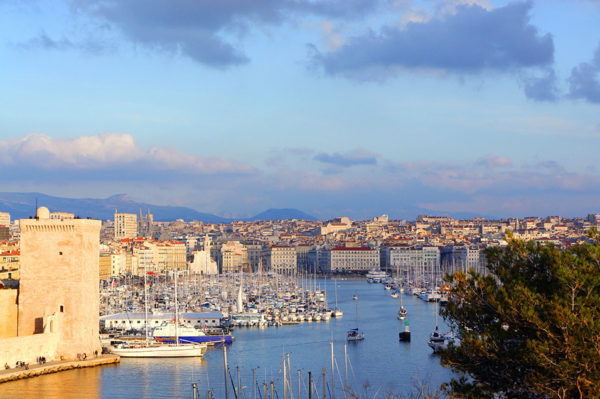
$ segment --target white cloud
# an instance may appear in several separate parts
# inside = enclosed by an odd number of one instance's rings
[[[253,173],[254,169],[249,165],[221,158],[204,158],[182,152],[176,149],[161,147],[153,147],[148,151],[144,151],[130,134],[116,133],[105,133],[96,135],[82,136],[75,138],[53,138],[43,134],[31,134],[21,138],[12,138],[5,141],[0,141],[0,165],[10,166],[18,168],[48,170],[57,169],[80,170],[95,170],[112,169],[119,167],[134,170],[177,171],[183,174],[244,174]]]

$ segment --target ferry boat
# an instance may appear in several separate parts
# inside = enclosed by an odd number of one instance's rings
[[[387,273],[384,271],[379,270],[375,269],[371,269],[366,275],[367,281],[372,282],[378,283],[384,280],[388,277]]]
[[[177,333],[175,330],[175,323],[163,323],[161,326],[154,328],[152,335],[156,341],[164,343],[174,343],[176,340],[176,335],[178,335],[179,341],[183,343],[206,343],[210,342],[221,343],[233,343],[234,337],[229,334],[220,334],[214,335],[206,334],[202,331],[196,328],[188,326],[177,326]]]

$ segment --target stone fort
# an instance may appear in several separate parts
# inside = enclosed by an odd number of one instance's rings
[[[88,356],[101,351],[99,336],[99,288],[98,284],[99,262],[99,235],[102,221],[85,219],[51,219],[48,208],[40,207],[35,218],[19,220],[21,242],[20,281],[18,290],[0,290],[0,367],[6,363],[13,367],[17,361],[34,362],[40,355],[50,360],[75,360],[80,353]]]

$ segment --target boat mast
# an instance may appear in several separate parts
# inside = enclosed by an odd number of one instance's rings
[[[177,277],[178,273],[177,270],[174,271],[175,275],[175,292],[174,296],[175,302],[175,327],[176,345],[178,345],[179,344],[178,327],[179,314],[178,313],[178,288],[177,290],[178,281]]]
[[[145,332],[146,346],[150,345],[149,344],[148,329],[148,316],[147,295],[147,271],[146,264],[144,261],[144,291],[145,319]]]

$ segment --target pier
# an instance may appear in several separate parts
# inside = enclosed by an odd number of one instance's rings
[[[120,363],[120,357],[115,355],[104,354],[97,357],[78,361],[54,361],[43,364],[30,364],[28,368],[22,367],[6,369],[0,370],[0,383],[14,381],[68,370],[80,368],[92,367],[116,364]]]

